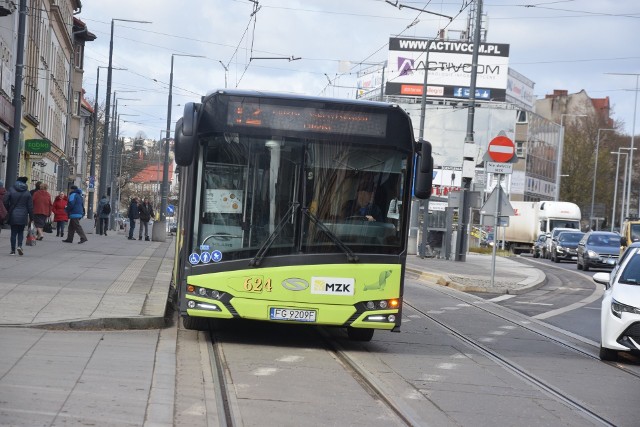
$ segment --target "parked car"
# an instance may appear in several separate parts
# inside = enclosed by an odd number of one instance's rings
[[[558,263],[563,260],[574,261],[577,259],[577,254],[576,250],[579,242],[585,234],[585,233],[578,231],[563,231],[558,234],[556,238],[553,239],[551,244],[550,259],[555,262]]]
[[[558,234],[564,231],[580,231],[575,229],[563,227],[555,227],[548,236],[545,247],[543,249],[543,257],[547,259],[551,259],[551,244],[554,238],[558,237]]]
[[[534,258],[538,258],[542,255],[543,251],[544,246],[545,247],[546,243],[547,235],[543,233],[538,238],[534,243],[533,247],[532,248],[532,254]]]
[[[618,263],[611,273],[603,272],[594,274],[593,281],[605,285],[606,289],[602,298],[601,313],[601,335],[599,356],[601,360],[615,360],[618,356],[617,352],[622,351],[640,354],[640,309],[640,242],[632,244],[625,250]]]
[[[620,252],[621,237],[618,233],[603,231],[590,231],[585,234],[579,243],[577,249],[577,269],[587,271],[591,268],[613,268],[618,260]]]

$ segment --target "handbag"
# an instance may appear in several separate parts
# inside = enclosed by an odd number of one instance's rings
[[[30,228],[27,235],[26,240],[26,245],[29,246],[35,246],[36,244],[36,240],[35,231],[32,229],[34,228]]]
[[[51,221],[47,220],[44,225],[43,227],[43,231],[46,233],[52,233],[53,230]]]

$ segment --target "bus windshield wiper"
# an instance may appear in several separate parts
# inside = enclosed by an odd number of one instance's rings
[[[253,266],[258,267],[263,259],[266,253],[271,246],[275,241],[277,237],[281,232],[285,225],[291,213],[300,206],[300,203],[294,202],[285,213],[280,221],[274,230],[260,247],[257,252],[253,259],[249,261],[249,266]]]
[[[359,262],[359,257],[347,246],[319,219],[312,213],[310,212],[308,207],[303,207],[302,210],[303,214],[306,216],[326,234],[347,256],[347,262]]]

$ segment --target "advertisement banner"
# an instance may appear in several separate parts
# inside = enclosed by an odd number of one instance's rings
[[[386,88],[386,95],[395,95],[418,96],[422,94],[427,57],[427,49],[429,50],[428,59],[427,95],[434,97],[457,98],[468,98],[472,69],[473,43],[462,41],[449,41],[391,37],[389,43],[389,51]],[[481,43],[479,47],[476,88],[476,97],[481,100],[505,101],[507,87],[509,44]]]

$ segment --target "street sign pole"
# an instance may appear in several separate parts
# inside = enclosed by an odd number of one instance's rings
[[[502,174],[498,174],[497,184],[497,188],[496,207],[494,226],[494,235],[492,253],[491,276],[490,289],[493,289],[495,278],[495,268],[496,256],[498,241],[498,228],[500,216],[501,200],[501,193],[500,189],[501,185]]]

